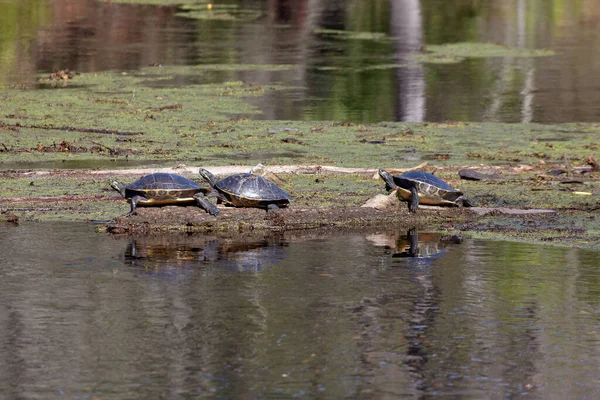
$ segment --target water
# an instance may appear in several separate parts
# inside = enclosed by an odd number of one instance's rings
[[[250,100],[263,112],[259,118],[274,120],[327,120],[365,122],[394,121],[480,121],[556,123],[561,122],[597,122],[600,118],[600,106],[596,100],[600,85],[600,44],[597,33],[600,22],[600,0],[557,2],[514,0],[465,1],[457,0],[296,1],[230,0],[226,2],[250,13],[253,18],[197,20],[175,7],[139,6],[89,0],[2,0],[0,22],[5,28],[0,33],[0,85],[32,84],[37,73],[49,73],[56,69],[70,68],[82,72],[113,70],[133,70],[153,64],[172,65],[288,64],[296,67],[286,71],[242,71],[218,70],[195,77],[176,77],[174,84],[221,82],[236,79],[259,84],[284,84],[296,89],[275,92]],[[484,42],[529,48],[552,49],[557,55],[538,58],[471,58],[456,64],[420,64],[411,59],[425,46],[456,42]],[[388,39],[332,35],[321,33],[331,29],[346,32],[376,33]]]
[[[470,240],[457,243],[426,232],[321,236],[310,233],[239,240],[204,236],[116,237],[95,233],[93,225],[65,223],[0,225],[0,399],[290,398],[390,398],[415,397],[564,399],[600,397],[599,251],[548,247],[509,242]],[[293,1],[228,0],[258,16],[238,21],[192,19],[175,7],[136,6],[85,0],[0,0],[0,85],[35,86],[36,76],[67,67],[84,73],[112,70],[135,70],[152,64],[173,65],[290,64],[295,68],[281,71],[248,71],[214,70],[191,77],[177,76],[165,84],[211,83],[237,79],[262,85],[285,84],[294,89],[270,92],[251,100],[270,120],[403,121],[597,122],[600,118],[598,29],[600,0],[557,2],[513,0],[465,1],[459,0]],[[420,64],[411,60],[426,45],[466,41],[555,50],[555,57],[467,59],[458,64]],[[84,161],[53,164],[3,164],[3,168],[100,168],[108,164]],[[321,33],[326,30],[383,34],[390,40],[346,38]]]
[[[300,235],[239,240],[202,236],[114,237],[96,232],[90,224],[26,223],[17,226],[0,224],[0,331],[0,398],[104,398],[342,398],[458,397],[463,398],[594,398],[598,396],[600,357],[599,252],[495,241],[465,240],[461,243],[441,240],[440,235],[418,232],[418,251],[414,251],[416,232],[391,234]],[[408,251],[415,257],[400,256]]]

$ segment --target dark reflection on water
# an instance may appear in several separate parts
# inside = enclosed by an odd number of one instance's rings
[[[518,243],[466,240],[461,243],[445,243],[438,235],[418,231],[419,248],[439,247],[444,252],[427,251],[415,257],[393,257],[415,241],[411,233],[366,235],[247,237],[242,240],[196,236],[113,237],[94,233],[93,226],[82,224],[0,224],[0,398],[121,398],[124,392],[132,398],[270,398],[274,397],[383,398],[450,396],[465,398],[594,398],[598,387],[600,316],[598,251],[536,246]]]
[[[71,68],[81,72],[113,70],[133,70],[150,65],[246,64],[289,64],[296,68],[284,71],[252,71],[212,70],[192,76],[176,76],[166,84],[174,86],[196,83],[211,83],[237,79],[257,84],[285,84],[295,89],[270,92],[250,100],[263,111],[261,118],[282,120],[409,121],[593,122],[600,118],[600,108],[596,99],[600,83],[598,27],[600,23],[600,0],[575,0],[567,2],[537,2],[494,0],[479,2],[456,0],[297,1],[231,0],[226,4],[239,7],[229,19],[194,19],[175,6],[160,7],[88,0],[4,0],[0,21],[5,28],[0,34],[0,84],[32,84],[36,73],[48,73],[55,69]],[[471,58],[454,64],[416,63],[412,57],[421,53],[423,46],[455,42],[483,42],[522,47],[555,50],[556,56],[540,58]],[[242,11],[250,11],[256,18],[238,18]]]
[[[168,269],[177,271],[198,268],[209,265],[213,268],[219,268],[239,272],[260,272],[268,265],[276,263],[284,258],[286,243],[280,239],[239,241],[234,241],[210,236],[187,235],[183,236],[148,236],[131,239],[124,256],[125,264],[143,268],[146,272],[163,272]]]
[[[441,234],[431,233],[419,233],[417,229],[413,228],[408,230],[405,236],[403,235],[399,236],[396,242],[395,251],[392,257],[405,258],[418,258],[423,259],[440,257],[446,252]]]

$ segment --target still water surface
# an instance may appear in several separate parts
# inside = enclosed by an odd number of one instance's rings
[[[251,100],[262,112],[262,118],[273,120],[336,120],[366,122],[393,121],[481,121],[562,123],[599,121],[600,59],[600,0],[545,1],[505,0],[468,1],[460,0],[333,0],[329,1],[243,0],[215,1],[214,11],[201,13],[201,18],[176,6],[161,7],[89,0],[1,0],[0,10],[0,85],[33,84],[37,74],[48,74],[54,70],[67,68],[85,73],[112,70],[136,70],[150,64],[173,65],[193,65],[210,64],[224,67],[211,73],[190,77],[178,77],[178,85],[242,80],[261,85],[287,85],[289,90],[275,92]],[[427,46],[457,42],[479,42],[534,49],[551,49],[556,55],[537,58],[500,57],[469,58],[457,63],[421,63],[414,60]],[[287,64],[295,67],[285,71],[233,71],[230,66],[247,64]],[[231,15],[217,13],[224,10],[233,10]]]
[[[347,234],[326,237],[309,235],[236,241],[203,236],[174,236],[121,238],[95,233],[92,224],[28,224],[0,226],[0,398],[138,399],[161,398],[398,398],[402,397],[503,398],[597,398],[600,385],[600,252],[495,241],[466,240],[461,243],[442,242],[439,235],[420,232],[418,250],[404,231],[397,234]]]

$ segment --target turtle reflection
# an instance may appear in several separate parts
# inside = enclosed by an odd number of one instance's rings
[[[419,233],[416,228],[409,228],[405,235],[378,234],[368,236],[367,239],[377,246],[382,246],[390,250],[393,258],[437,259],[446,253],[448,244],[457,244],[462,242],[462,238],[458,235],[447,235],[439,233],[435,233],[425,232]]]
[[[417,229],[411,227],[405,236],[401,236],[396,240],[396,244],[394,250],[393,257],[402,258],[437,258],[441,256],[447,251],[445,247],[445,242],[442,241],[442,235],[437,233],[418,233]]]
[[[278,240],[272,240],[262,239],[241,241],[214,237],[187,235],[170,235],[168,236],[147,236],[135,238],[131,240],[125,252],[125,263],[132,266],[143,268],[146,272],[164,273],[175,270],[179,273],[209,266],[240,272],[259,272],[266,266],[277,262],[283,259],[285,255],[285,244]]]

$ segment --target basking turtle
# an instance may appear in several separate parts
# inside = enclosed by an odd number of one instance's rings
[[[399,176],[393,176],[385,170],[380,169],[379,174],[386,184],[387,190],[393,190],[397,189],[397,195],[400,200],[408,202],[408,208],[411,213],[416,213],[419,203],[428,205],[447,206],[461,206],[468,207],[472,206],[463,193],[451,187],[445,182],[437,177],[429,173],[421,171],[411,171]]]
[[[193,204],[195,203],[212,215],[218,214],[218,208],[214,205],[204,196],[204,192],[208,193],[211,189],[203,187],[194,182],[179,175],[167,173],[154,173],[145,176],[132,183],[127,186],[115,180],[110,180],[110,185],[131,203],[131,211],[126,215],[134,215],[138,205],[142,206],[180,205]]]
[[[207,180],[213,190],[209,196],[212,197],[217,197],[219,202],[223,201],[237,207],[251,207],[264,208],[268,210],[273,210],[286,206],[290,203],[291,197],[274,183],[263,177],[249,173],[241,173],[231,175],[221,180],[217,181],[213,174],[206,170],[201,168],[199,172],[202,177]]]

